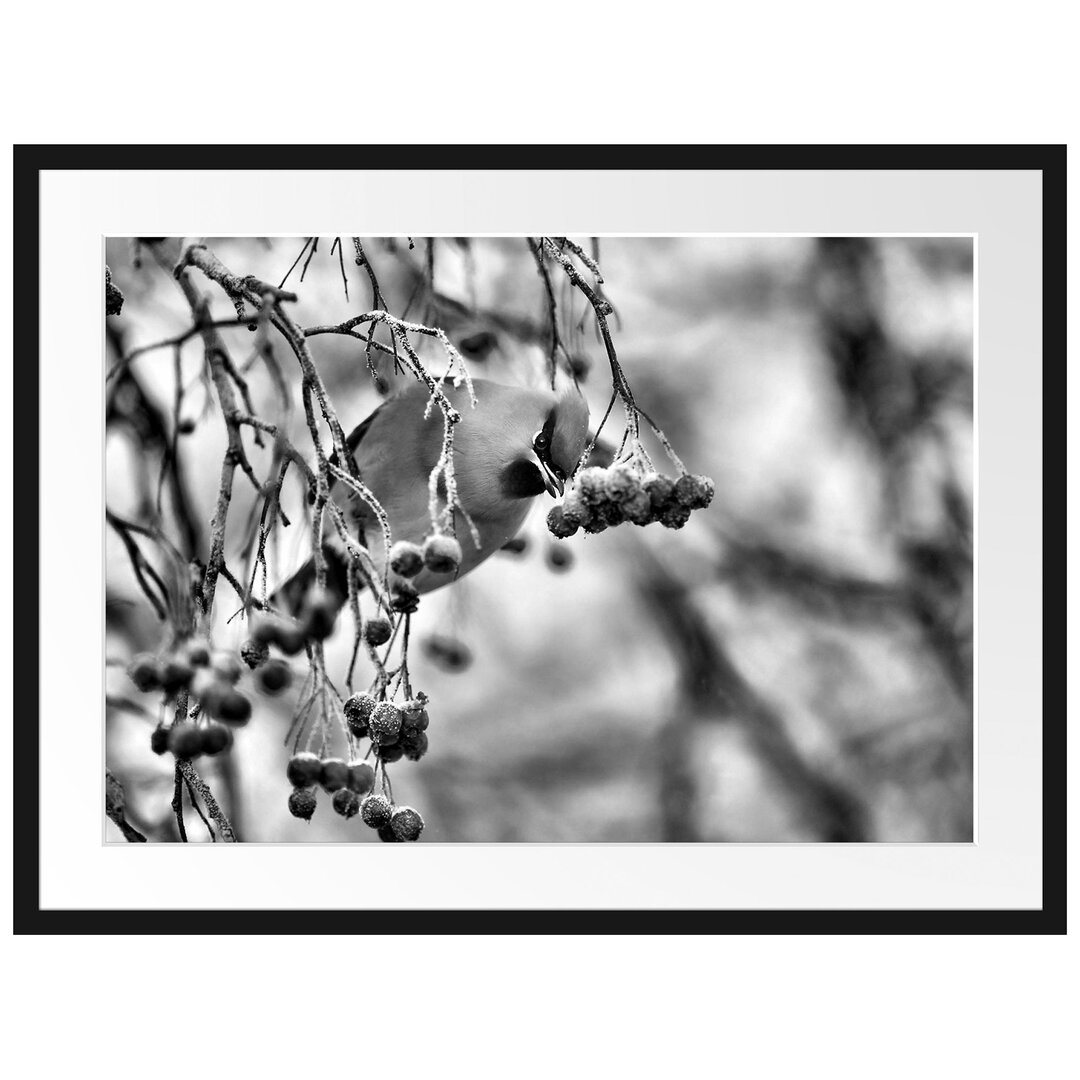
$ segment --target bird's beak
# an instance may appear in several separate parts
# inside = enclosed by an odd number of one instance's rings
[[[556,476],[550,463],[538,454],[534,452],[534,456],[539,464],[542,477],[544,481],[547,493],[554,498],[563,494],[564,490],[564,481]]]

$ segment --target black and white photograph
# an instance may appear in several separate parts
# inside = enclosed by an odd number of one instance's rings
[[[110,236],[104,241],[105,561],[105,843],[968,844],[974,840],[973,566],[976,239],[971,235]]]

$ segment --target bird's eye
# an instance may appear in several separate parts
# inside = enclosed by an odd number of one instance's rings
[[[550,437],[546,432],[540,431],[534,438],[533,442],[534,448],[538,451],[544,451],[550,446]]]
[[[497,342],[495,335],[488,331],[481,331],[460,339],[459,348],[461,352],[471,359],[476,360],[484,360],[496,346]]]

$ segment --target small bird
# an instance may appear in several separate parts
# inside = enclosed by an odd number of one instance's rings
[[[458,498],[479,534],[479,547],[459,514],[454,524],[463,555],[457,574],[438,574],[424,568],[411,582],[419,593],[429,592],[470,572],[518,533],[537,495],[562,493],[566,479],[573,473],[588,441],[589,406],[573,382],[558,391],[504,385],[485,379],[473,379],[476,407],[471,404],[465,387],[446,386],[445,393],[462,417],[454,432],[454,472]],[[389,519],[392,543],[404,539],[419,544],[434,530],[429,514],[429,478],[442,449],[443,417],[436,407],[425,417],[429,394],[424,384],[412,383],[406,390],[382,403],[345,441],[363,481],[382,505]],[[330,493],[347,511],[359,541],[368,548],[380,572],[386,559],[381,529],[372,509],[344,484],[337,483]],[[343,605],[347,597],[346,560],[340,538],[328,527],[324,544],[328,566],[328,588]],[[275,599],[295,612],[314,578],[314,561],[310,560],[280,589]]]

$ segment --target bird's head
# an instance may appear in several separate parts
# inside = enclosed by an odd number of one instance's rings
[[[589,410],[584,398],[575,385],[569,385],[559,395],[552,395],[553,399],[541,425],[532,436],[532,452],[540,467],[544,488],[552,495],[563,493],[565,482],[574,471],[585,448],[588,438]]]

